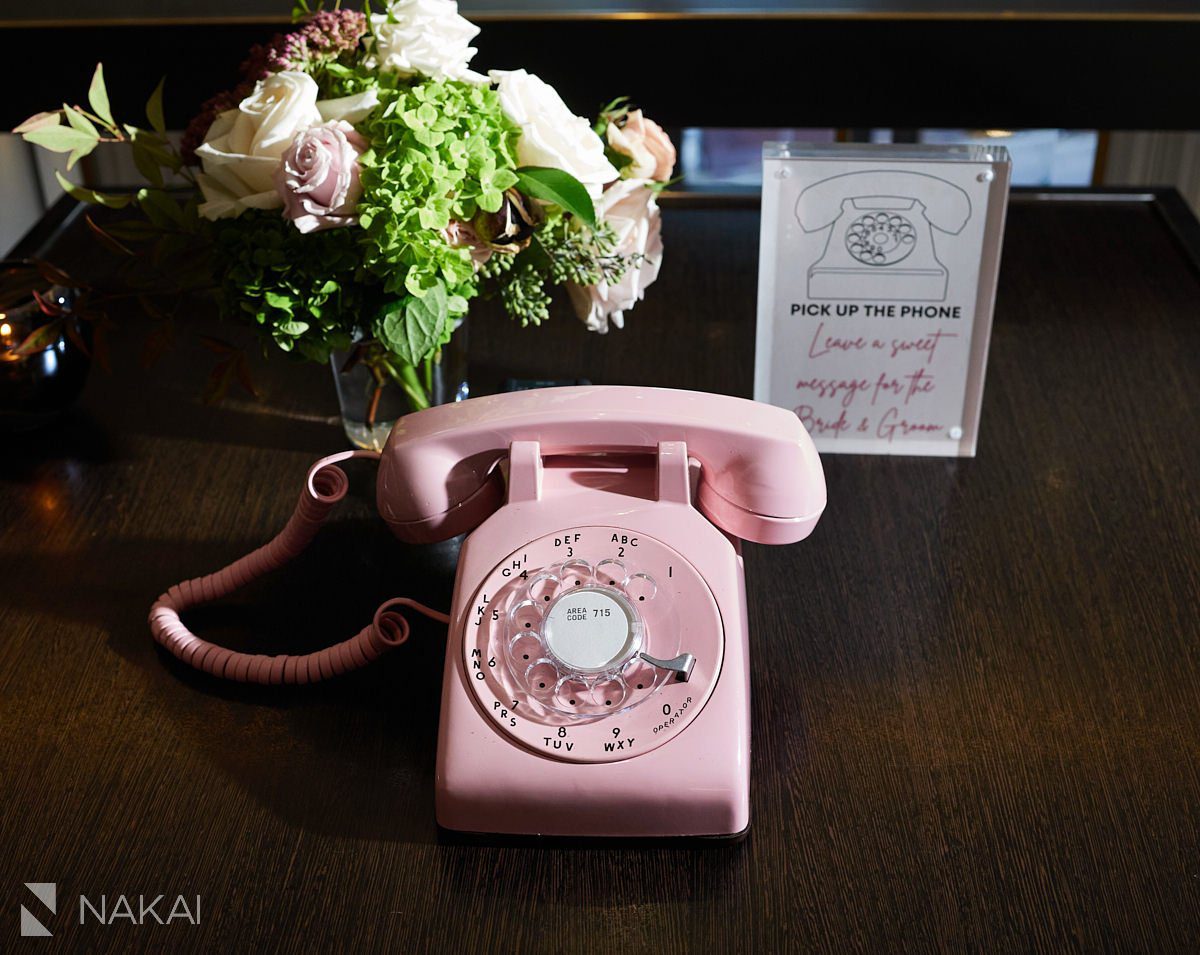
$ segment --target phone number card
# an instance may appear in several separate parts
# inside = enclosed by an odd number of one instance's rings
[[[755,399],[794,410],[822,452],[949,456],[974,456],[1010,176],[1010,160],[1004,147],[868,145],[766,143],[764,149]]]

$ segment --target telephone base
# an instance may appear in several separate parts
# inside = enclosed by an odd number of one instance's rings
[[[920,301],[943,301],[947,288],[947,272],[942,268],[920,269],[899,269],[891,266],[885,270],[873,267],[823,267],[816,265],[809,270],[808,293],[811,299],[834,299]]]
[[[505,834],[450,829],[438,824],[437,829],[437,840],[440,845],[484,848],[570,848],[574,849],[599,848],[644,848],[663,847],[722,850],[748,841],[751,828],[749,824],[737,833],[687,836],[637,836],[631,837],[609,836],[572,836]]]
[[[675,504],[659,499],[653,468],[630,467],[607,473],[587,462],[542,472],[542,500],[506,505],[479,527],[463,546],[445,668],[436,778],[436,822],[446,830],[519,836],[594,838],[733,837],[749,825],[750,738],[747,621],[743,564],[738,546],[690,505],[685,474]],[[636,553],[624,555],[655,575],[663,590],[687,594],[688,648],[698,653],[690,681],[668,683],[638,706],[591,722],[544,721],[514,697],[491,699],[490,680],[497,671],[469,650],[488,608],[463,581],[481,582],[511,562],[514,541],[529,540],[516,551],[529,554],[532,567],[543,567],[541,534],[548,532],[580,549],[575,554],[593,561],[621,554],[584,551],[597,525],[609,525],[616,510]],[[601,740],[628,740],[636,755],[616,757]],[[682,588],[693,573],[703,582],[704,596]],[[668,555],[673,569],[649,561],[652,553]],[[713,605],[711,617],[701,606],[706,600]],[[717,628],[705,638],[698,628]],[[488,583],[490,599],[500,591]]]

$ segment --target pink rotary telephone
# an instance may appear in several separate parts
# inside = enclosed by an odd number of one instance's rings
[[[733,835],[747,828],[749,813],[749,680],[745,585],[739,538],[780,545],[808,536],[827,501],[822,468],[809,436],[794,414],[735,397],[635,387],[571,387],[484,397],[412,414],[398,421],[383,452],[345,452],[314,465],[295,515],[276,540],[218,573],[178,585],[159,598],[149,618],[155,638],[183,661],[218,676],[263,683],[310,682],[360,666],[407,638],[408,626],[395,608],[404,604],[449,623],[436,774],[437,820],[445,828],[474,832],[587,836]],[[471,530],[463,545],[449,618],[404,598],[386,603],[361,634],[317,654],[276,657],[234,653],[197,638],[178,619],[185,608],[217,598],[295,556],[346,490],[346,478],[334,462],[354,456],[379,457],[378,506],[398,538],[429,543]]]

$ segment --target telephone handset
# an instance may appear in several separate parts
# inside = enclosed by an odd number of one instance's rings
[[[970,196],[957,185],[927,174],[898,170],[874,170],[837,175],[810,185],[801,192],[796,205],[796,217],[806,233],[831,229],[821,256],[808,270],[809,297],[816,299],[862,298],[937,301],[945,299],[949,272],[936,255],[932,229],[951,235],[960,233],[971,216]]]
[[[173,587],[151,609],[154,637],[179,658],[212,674],[258,682],[308,682],[360,666],[408,637],[401,605],[449,623],[436,774],[438,822],[455,830],[520,834],[643,836],[736,834],[748,825],[749,729],[747,616],[740,539],[785,544],[808,536],[825,506],[825,486],[819,458],[799,419],[785,410],[737,398],[662,389],[576,386],[478,398],[409,415],[397,422],[382,454],[349,451],[314,465],[292,521],[274,541],[219,573]],[[285,658],[232,653],[191,634],[178,617],[185,608],[221,596],[297,554],[347,488],[338,461],[354,456],[379,458],[378,505],[394,534],[407,541],[429,542],[472,531],[462,545],[451,611],[447,617],[406,599],[387,602],[361,634],[317,654]]]

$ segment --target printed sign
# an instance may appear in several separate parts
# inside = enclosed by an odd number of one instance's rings
[[[973,146],[809,145],[766,143],[764,152],[755,399],[795,410],[822,452],[974,456],[1011,166],[1006,149]]]

